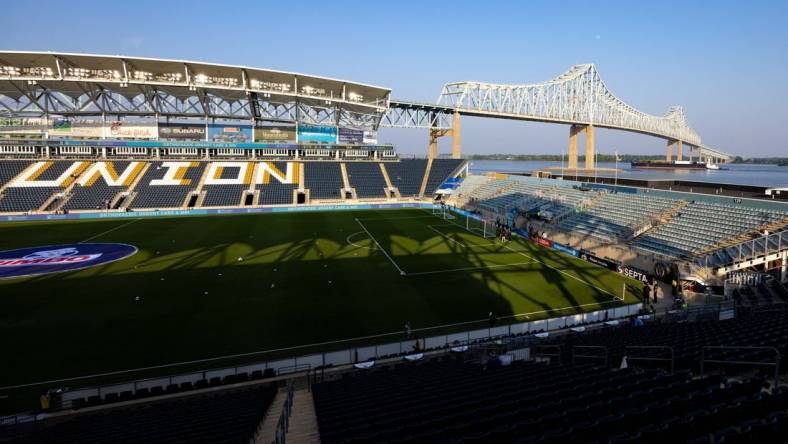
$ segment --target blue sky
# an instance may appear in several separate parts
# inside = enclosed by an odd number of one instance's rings
[[[457,1],[453,2],[301,1],[161,1],[103,2],[41,0],[34,2],[6,2],[3,6],[3,30],[0,49],[67,51],[185,59],[263,67],[330,76],[390,87],[395,98],[434,102],[444,82],[470,80],[507,83],[533,83],[551,78],[577,63],[595,63],[608,87],[619,97],[644,112],[661,115],[672,105],[681,105],[706,144],[742,156],[788,155],[788,90],[784,78],[788,68],[788,1],[740,2],[681,2]],[[567,126],[467,118],[463,123],[463,146],[465,153],[559,153],[567,146]],[[599,152],[664,153],[664,141],[651,137],[601,129],[596,133]],[[425,153],[427,133],[416,130],[382,130],[380,140],[396,143],[402,153]]]

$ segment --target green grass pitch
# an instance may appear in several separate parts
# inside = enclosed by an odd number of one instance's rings
[[[501,319],[517,313],[535,319],[615,306],[614,295],[620,295],[624,281],[631,290],[625,303],[636,303],[641,287],[637,282],[591,264],[517,239],[504,246],[458,227],[462,220],[443,220],[421,209],[306,213],[8,224],[1,227],[0,250],[86,241],[128,243],[139,247],[138,253],[122,261],[74,272],[0,281],[0,333],[4,348],[0,386],[61,378],[390,333],[401,332],[406,320],[416,329],[484,319],[491,310]],[[444,333],[447,328],[418,332],[422,336]],[[378,343],[400,340],[400,336],[377,337]],[[345,348],[350,344],[333,344],[320,349]],[[460,329],[477,328],[480,324],[468,323]],[[254,356],[247,361],[263,361],[265,356]],[[290,351],[290,355],[306,353],[304,349]],[[165,375],[178,370],[160,370]]]

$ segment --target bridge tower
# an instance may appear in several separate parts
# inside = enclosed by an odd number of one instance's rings
[[[672,161],[673,147],[675,144],[677,148],[677,153],[676,160],[683,160],[683,143],[681,140],[677,140],[669,139],[667,142],[666,155],[666,159],[668,162]]]
[[[585,169],[595,169],[595,152],[594,129],[593,125],[570,125],[568,156],[568,169],[578,169],[577,138],[578,134],[584,134],[585,138]]]
[[[434,158],[438,157],[438,148],[437,144],[440,137],[448,136],[452,138],[452,158],[457,159],[461,158],[461,134],[460,114],[457,110],[453,114],[451,129],[447,129],[429,128],[429,137],[428,158]]]

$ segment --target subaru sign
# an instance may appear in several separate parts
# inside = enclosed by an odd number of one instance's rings
[[[73,244],[46,246],[0,251],[0,278],[9,278],[38,275],[77,270],[105,264],[123,259],[137,253],[137,248],[131,245],[111,243],[86,243],[82,244]]]

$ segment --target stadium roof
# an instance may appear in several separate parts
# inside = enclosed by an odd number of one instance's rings
[[[140,94],[140,87],[149,86],[177,97],[191,96],[195,90],[205,90],[229,100],[246,98],[247,93],[256,93],[271,97],[278,96],[320,101],[345,103],[351,106],[384,108],[388,106],[390,89],[361,83],[304,74],[248,67],[179,60],[118,56],[44,52],[0,51],[0,94],[19,100],[26,94],[27,84],[53,89],[73,97],[78,97],[87,93],[80,83],[105,85],[114,92],[131,98]]]

